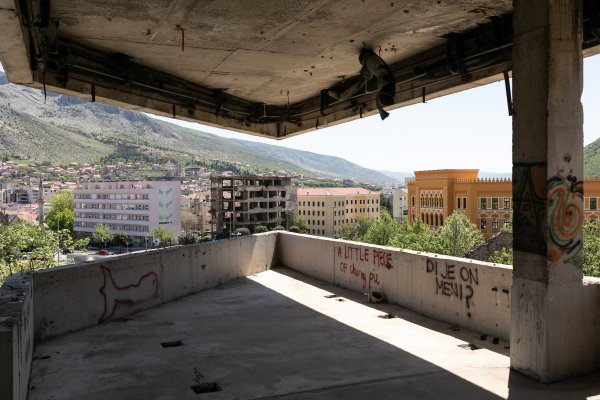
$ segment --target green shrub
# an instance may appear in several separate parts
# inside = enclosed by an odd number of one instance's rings
[[[254,227],[254,233],[263,233],[268,232],[268,228],[266,226],[262,225],[258,225]]]
[[[198,243],[198,238],[194,233],[190,232],[185,232],[178,237],[178,243],[183,245],[192,244]]]
[[[248,228],[242,227],[243,228],[238,228],[235,230],[235,234],[238,236],[245,236],[250,235],[250,231]]]

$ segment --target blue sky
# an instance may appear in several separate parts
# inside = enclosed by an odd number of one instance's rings
[[[380,170],[411,172],[415,170],[453,168],[476,168],[484,171],[510,172],[512,168],[511,153],[512,130],[511,119],[508,115],[503,81],[432,100],[425,103],[393,110],[385,121],[381,121],[377,115],[299,135],[295,137],[278,141],[183,121],[157,117],[180,125],[226,137],[260,142],[341,157],[365,167]],[[584,143],[589,144],[600,137],[600,114],[597,110],[600,104],[600,55],[584,60],[584,89],[582,100],[584,111]]]
[[[454,168],[472,168],[495,172],[512,172],[512,121],[507,112],[504,82],[498,82],[489,85],[432,100],[425,103],[393,110],[385,121],[381,121],[377,115],[328,128],[321,129],[278,141],[167,118],[163,120],[226,137],[260,142],[341,157],[365,167],[380,170],[411,172],[415,170]],[[584,59],[584,89],[582,100],[584,111],[584,141],[587,145],[600,137],[600,114],[597,110],[600,105],[600,56]]]

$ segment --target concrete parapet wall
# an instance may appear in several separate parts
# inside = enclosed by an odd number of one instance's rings
[[[91,326],[109,319],[117,318],[173,300],[189,294],[246,276],[270,269],[275,263],[276,233],[266,233],[229,240],[218,241],[186,246],[179,246],[110,258],[100,261],[39,271],[34,274],[34,308],[36,338],[48,337]]]
[[[16,275],[8,278],[0,289],[0,400],[23,400],[27,398],[32,359],[34,323],[31,279],[29,275]]]
[[[510,293],[512,281],[512,271],[510,267],[472,260],[338,240],[318,238],[310,236],[281,232],[278,241],[278,256],[280,264],[327,282],[360,292],[378,291],[383,293],[386,301],[397,304],[431,317],[476,331],[508,340],[510,333]]]

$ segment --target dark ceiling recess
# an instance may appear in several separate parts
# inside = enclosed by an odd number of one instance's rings
[[[495,17],[471,30],[447,35],[444,45],[437,46],[385,67],[388,76],[385,80],[386,90],[381,97],[382,80],[375,74],[361,74],[361,66],[357,54],[356,75],[339,80],[337,84],[323,89],[306,100],[282,106],[252,102],[217,89],[202,86],[137,63],[125,54],[112,54],[59,38],[60,24],[52,19],[49,0],[20,0],[19,12],[27,43],[34,79],[41,84],[72,90],[106,98],[158,111],[257,134],[280,138],[303,131],[313,129],[345,119],[360,117],[367,113],[371,114],[386,105],[409,103],[462,84],[502,74],[512,68],[512,14]],[[584,1],[584,49],[600,44],[599,1]]]

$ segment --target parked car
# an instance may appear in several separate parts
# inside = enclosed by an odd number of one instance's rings
[[[100,255],[110,255],[110,252],[108,250],[104,249],[100,250],[95,254]]]

